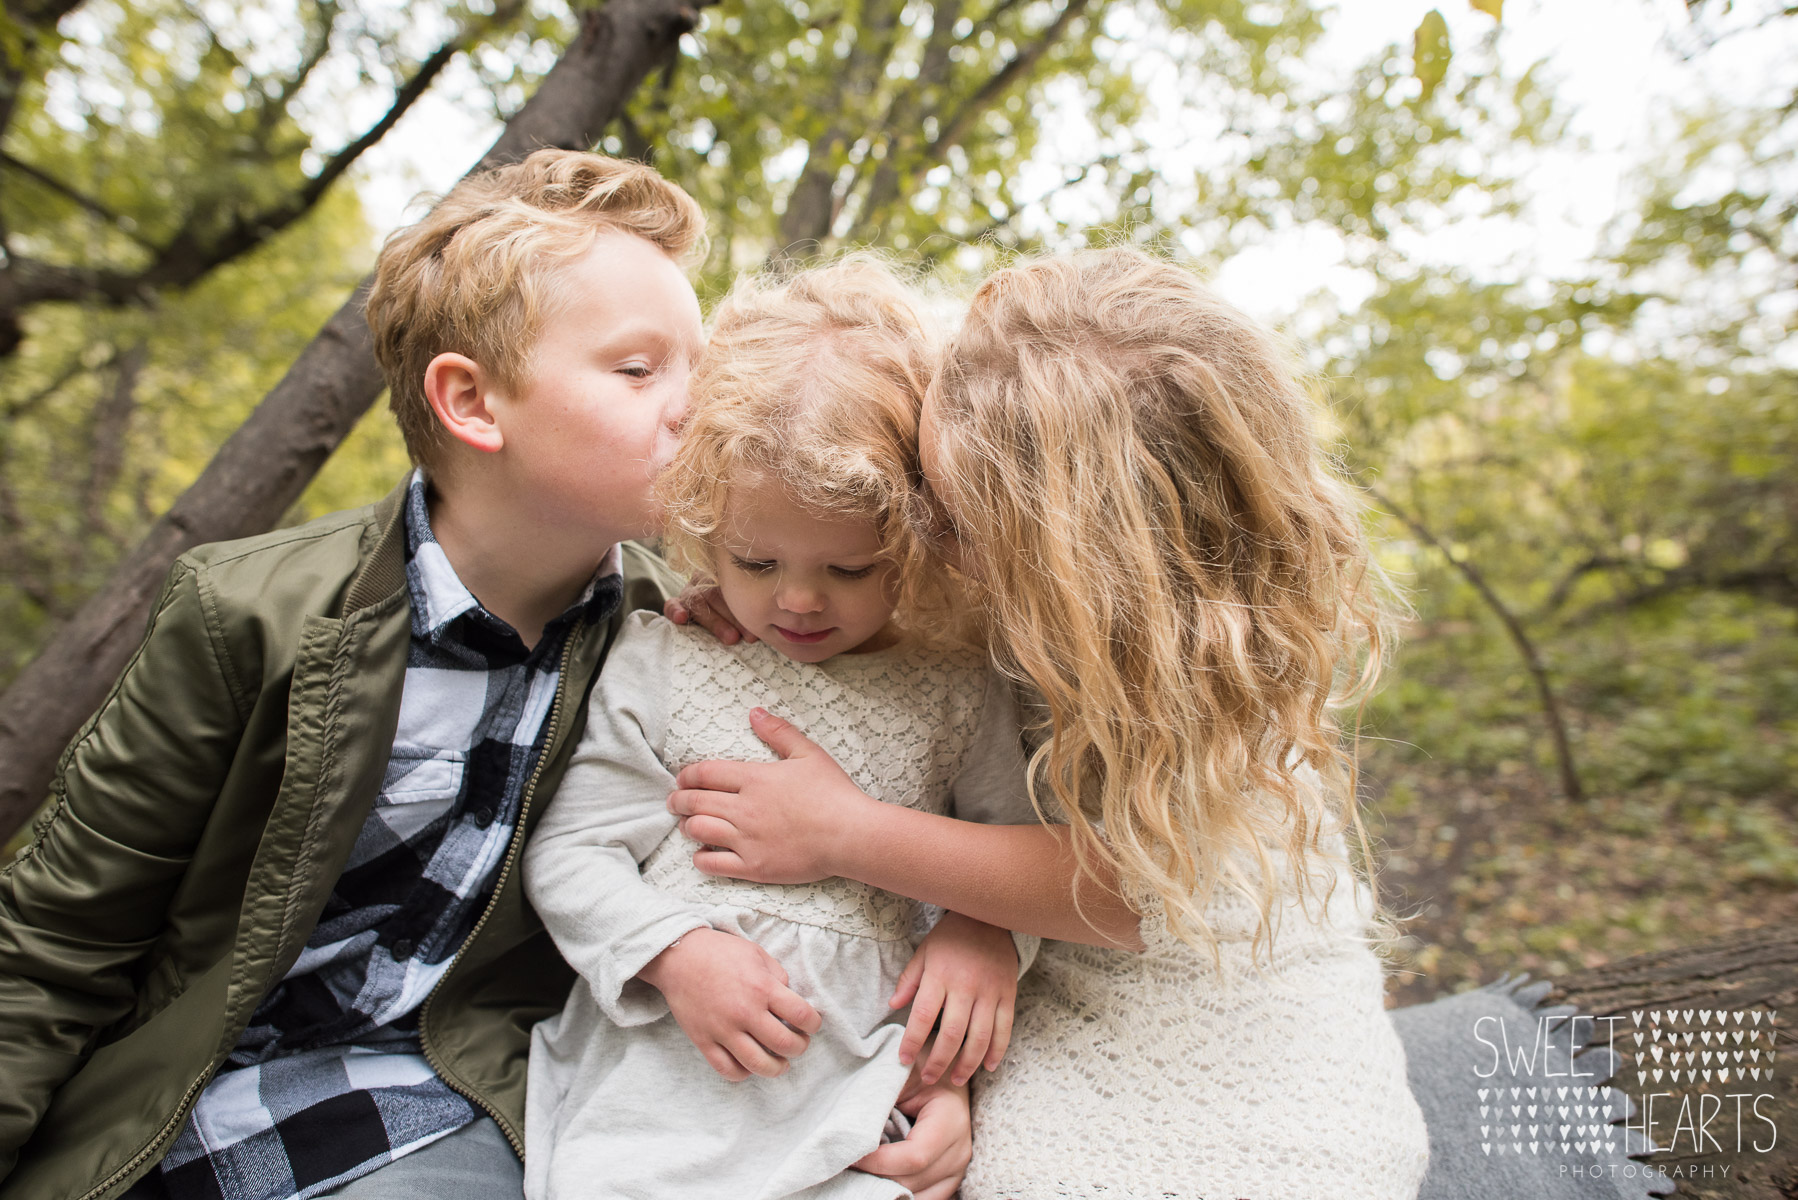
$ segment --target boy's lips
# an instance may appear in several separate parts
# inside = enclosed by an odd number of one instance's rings
[[[774,628],[788,641],[798,644],[810,644],[820,642],[833,631],[835,627],[830,627],[814,632],[801,632],[788,629],[775,624]]]

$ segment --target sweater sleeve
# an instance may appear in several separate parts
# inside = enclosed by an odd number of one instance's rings
[[[976,732],[964,767],[951,786],[952,814],[959,819],[994,825],[1026,825],[1040,822],[1027,792],[1028,764],[1024,753],[1018,708],[1010,682],[991,670],[986,673],[985,698]],[[1040,937],[1012,931],[1021,975],[1030,968],[1041,945]]]
[[[628,617],[593,689],[586,731],[523,856],[523,878],[527,895],[562,954],[586,982],[604,1013],[623,1027],[657,1020],[669,1010],[659,992],[634,976],[683,934],[708,925],[705,909],[662,892],[642,880],[639,866],[677,826],[665,803],[676,783],[661,759],[671,709],[673,626],[659,616],[640,612]]]

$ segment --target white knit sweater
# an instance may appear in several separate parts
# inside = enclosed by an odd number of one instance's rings
[[[1382,965],[1364,939],[1369,901],[1366,885],[1355,887],[1344,861],[1338,887],[1323,919],[1293,903],[1283,910],[1270,970],[1251,965],[1256,910],[1235,894],[1217,897],[1208,914],[1221,943],[1221,974],[1208,954],[1170,936],[1159,912],[1145,918],[1143,955],[1044,941],[1034,970],[1021,985],[1014,1039],[1001,1069],[975,1083],[974,1159],[961,1193],[963,1200],[1098,1198],[1105,1200],[1317,1200],[1413,1200],[1428,1164],[1427,1130],[1407,1084],[1404,1051],[1384,1008]]]

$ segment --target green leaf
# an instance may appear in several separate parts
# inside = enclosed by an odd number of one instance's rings
[[[1496,21],[1502,21],[1502,11],[1504,0],[1470,0],[1470,4],[1473,9],[1490,15]]]
[[[1432,9],[1423,19],[1416,31],[1414,39],[1414,73],[1422,86],[1422,99],[1427,101],[1445,77],[1452,54],[1447,24],[1440,11]]]

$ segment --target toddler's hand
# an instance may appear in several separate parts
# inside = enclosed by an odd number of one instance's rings
[[[941,1027],[919,1077],[924,1084],[935,1084],[954,1063],[952,1082],[958,1086],[966,1083],[981,1065],[994,1070],[1002,1060],[1011,1035],[1017,987],[1017,954],[1010,932],[949,911],[923,941],[902,974],[889,1006],[897,1008],[911,1002],[912,1011],[901,1046],[901,1063],[912,1063],[941,1013]]]
[[[665,601],[663,615],[675,624],[698,623],[725,645],[734,645],[740,640],[746,643],[755,643],[759,638],[742,629],[723,600],[721,590],[714,585],[688,587],[679,597]]]
[[[661,991],[677,1023],[720,1076],[737,1083],[752,1074],[768,1077],[780,1076],[809,1044],[809,1035],[820,1029],[823,1020],[812,1006],[789,988],[786,970],[760,946],[744,938],[713,929],[698,929],[686,934],[644,968],[638,977]]]

